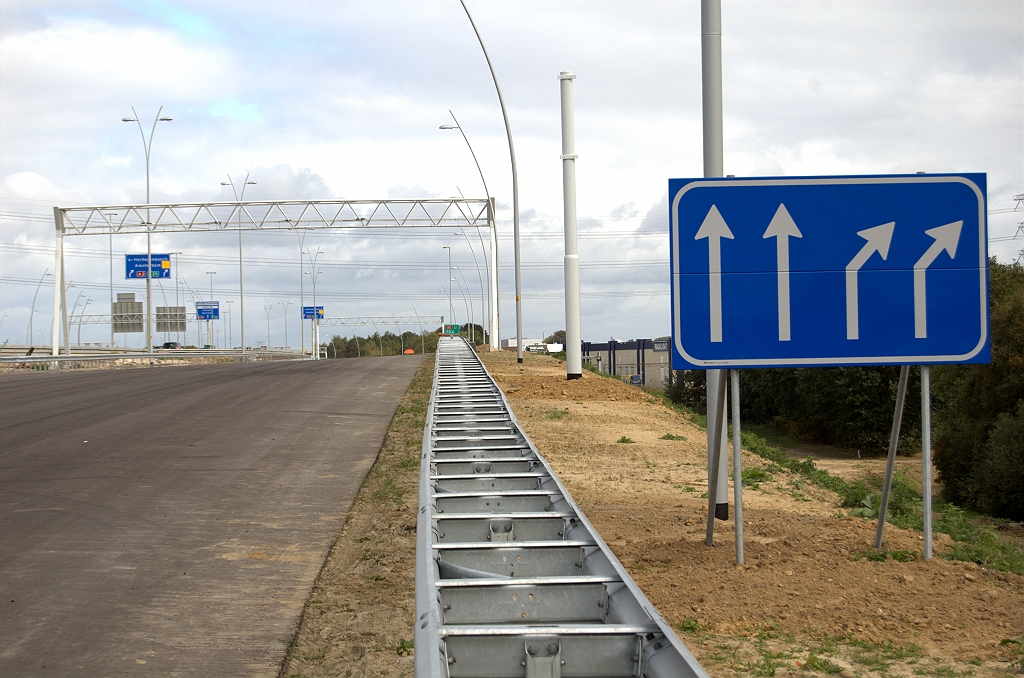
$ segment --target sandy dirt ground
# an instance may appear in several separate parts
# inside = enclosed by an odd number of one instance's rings
[[[745,566],[735,566],[733,521],[715,523],[715,547],[705,547],[706,433],[644,391],[612,379],[585,373],[583,379],[566,382],[563,364],[549,357],[528,355],[520,365],[512,352],[483,356],[527,432],[569,488],[574,498],[644,591],[713,676],[836,675],[857,676],[1018,676],[1011,649],[999,641],[1024,635],[1024,578],[945,559],[873,562],[857,557],[872,546],[874,521],[846,516],[835,495],[782,471],[744,493]],[[411,676],[413,672],[408,639],[412,637],[417,463],[432,366],[428,360],[399,410],[377,463],[370,472],[312,594],[281,676]],[[820,466],[850,479],[881,471],[880,460],[857,460],[855,452],[834,454]],[[922,552],[921,534],[887,526],[887,549]],[[768,467],[764,459],[743,453],[744,467]],[[936,534],[936,551],[948,548],[949,538]]]
[[[503,353],[484,356],[527,432],[569,488],[577,502],[656,607],[671,622],[712,675],[774,675],[841,672],[851,675],[1006,675],[1017,671],[1002,640],[1024,634],[1024,578],[945,559],[876,562],[856,558],[873,544],[875,521],[847,516],[836,495],[782,471],[744,494],[745,566],[736,566],[733,522],[716,521],[714,548],[704,545],[707,505],[706,433],[644,391],[609,378],[585,373],[583,380],[565,381],[564,364],[547,357],[528,356],[524,364],[516,364],[514,355]],[[882,471],[879,460],[859,460],[830,459],[821,466],[848,478]],[[886,530],[886,548],[922,553],[922,535],[890,526]],[[766,467],[764,459],[744,453],[744,467]],[[951,543],[946,535],[935,535],[935,549],[942,553]],[[667,433],[683,440],[662,440]]]

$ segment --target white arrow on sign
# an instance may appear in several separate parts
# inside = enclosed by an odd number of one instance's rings
[[[697,240],[707,238],[709,250],[710,328],[711,342],[722,342],[722,301],[721,278],[721,238],[733,239],[734,236],[715,205],[712,205],[694,239]]]
[[[926,271],[944,249],[951,259],[955,258],[956,251],[962,227],[964,221],[960,220],[924,231],[935,240],[925,253],[914,265],[914,299],[915,321],[915,338],[927,338],[926,275]]]
[[[772,237],[777,237],[777,270],[778,298],[778,331],[779,341],[790,341],[790,298],[789,269],[789,237],[802,238],[802,234],[784,205],[780,204],[778,209],[762,237],[766,239]]]
[[[891,222],[857,232],[857,235],[868,241],[846,267],[846,296],[847,340],[859,340],[858,271],[877,250],[883,260],[887,259],[888,251],[891,243],[895,222]]]

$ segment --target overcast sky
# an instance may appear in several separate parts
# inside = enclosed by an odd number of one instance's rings
[[[248,199],[483,196],[479,174],[458,132],[438,130],[453,110],[473,145],[499,210],[503,336],[514,335],[510,163],[500,109],[483,56],[458,0],[408,2],[6,1],[0,17],[0,290],[0,341],[25,342],[36,285],[53,262],[52,205],[141,203],[145,201],[145,163],[139,129],[120,120],[136,109],[149,127],[159,108],[174,120],[156,127],[151,166],[153,202],[230,199],[233,194],[219,182],[251,176]],[[1020,1],[723,1],[725,172],[736,176],[972,172],[988,173],[990,253],[1009,263],[1021,249],[1013,196],[1024,192],[1024,4]],[[583,326],[584,340],[666,336],[670,321],[666,191],[668,178],[702,175],[699,2],[499,2],[468,0],[502,85],[515,142],[521,200],[524,335],[535,338],[563,327],[559,71],[574,71]],[[480,311],[476,265],[461,234],[404,230],[379,233],[311,233],[304,246],[322,249],[318,295],[329,316],[447,314],[447,244]],[[293,232],[246,234],[246,331],[248,344],[266,343],[268,324],[271,344],[298,343],[299,243]],[[212,276],[215,299],[238,299],[237,238],[233,235],[154,236],[154,251],[180,251],[179,298],[190,300],[181,282],[206,299]],[[107,236],[76,237],[66,241],[69,302],[90,313],[109,313],[110,269]],[[143,283],[123,280],[123,253],[145,251],[145,238],[114,237],[114,292],[144,292]],[[49,340],[53,278],[43,278],[33,325],[36,342]],[[110,341],[109,326],[84,325],[81,341]],[[172,280],[153,296],[158,305],[175,293]],[[456,320],[465,321],[465,305],[456,286]],[[239,343],[237,301],[230,335]]]

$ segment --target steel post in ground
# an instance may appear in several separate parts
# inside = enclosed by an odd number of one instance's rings
[[[559,73],[561,108],[562,154],[564,218],[564,279],[566,334],[564,347],[566,354],[566,379],[582,378],[581,331],[579,260],[577,242],[576,183],[575,163],[574,116],[573,81],[576,76],[570,72],[564,71]]]
[[[52,355],[59,355],[59,328],[64,280],[63,275],[63,215],[58,207],[54,207],[54,215],[56,231],[55,258],[53,320],[51,333]],[[31,347],[34,338],[30,336],[28,341]]]
[[[732,395],[732,413],[733,465],[734,500],[734,516],[736,555],[736,564],[741,566],[744,562],[743,533],[742,502],[742,460],[740,416],[740,394],[739,371],[733,368],[730,372]]]
[[[923,539],[923,560],[929,560],[932,556],[932,510],[931,425],[930,394],[930,367],[922,364],[921,371],[922,458]]]
[[[714,522],[716,518],[716,512],[718,495],[717,491],[719,482],[719,467],[722,456],[724,425],[724,418],[717,417],[713,420],[708,418],[708,428],[710,432],[713,428],[712,438],[714,442],[712,455],[709,466],[710,474],[708,489],[708,506],[706,536],[706,546],[713,546]],[[716,385],[716,396],[717,408],[718,412],[724,412],[726,400],[726,379],[720,379]]]
[[[897,395],[889,444],[886,468],[884,476],[874,543],[874,548],[881,549],[882,545],[888,502],[890,494],[902,417],[904,409],[905,397],[909,374],[909,365],[901,366]]]

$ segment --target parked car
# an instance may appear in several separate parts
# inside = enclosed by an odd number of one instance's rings
[[[179,342],[175,342],[165,342],[162,346],[163,349],[181,349]]]

